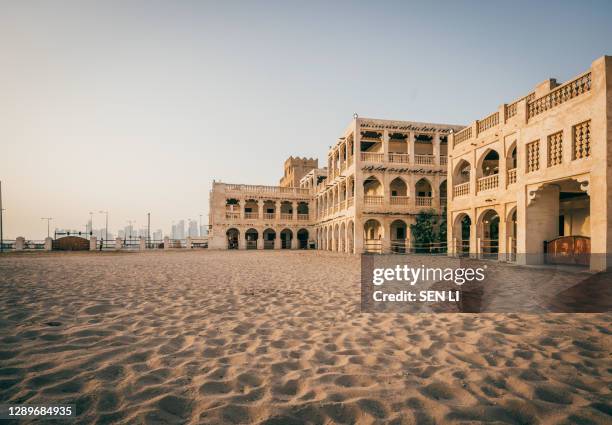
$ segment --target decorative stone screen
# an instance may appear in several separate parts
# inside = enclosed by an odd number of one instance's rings
[[[539,156],[540,158],[539,149],[539,139],[526,145],[527,151],[527,165],[526,169],[527,173],[539,170]]]
[[[590,141],[591,141],[590,128],[591,121],[589,120],[582,123],[573,126],[573,159],[580,159],[584,158],[589,157],[591,152]]]
[[[563,158],[563,132],[558,132],[548,136],[548,165],[549,167],[562,164]]]

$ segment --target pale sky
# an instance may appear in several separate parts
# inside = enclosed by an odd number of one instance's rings
[[[318,157],[323,165],[326,153],[356,112],[367,117],[459,124],[482,118],[502,104],[522,96],[546,78],[555,77],[563,81],[586,70],[597,57],[612,53],[612,2],[410,2],[132,1],[14,1],[0,1],[0,178],[3,187],[5,238],[43,239],[47,227],[40,217],[53,217],[52,226],[83,229],[91,211],[109,210],[110,229],[114,232],[134,219],[138,228],[146,223],[146,213],[151,211],[152,229],[162,228],[168,234],[172,220],[208,217],[208,193],[213,179],[236,183],[278,184],[284,159],[291,155]],[[94,228],[103,227],[103,215],[94,215]]]

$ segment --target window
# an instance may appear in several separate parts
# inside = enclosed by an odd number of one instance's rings
[[[559,165],[563,162],[563,143],[562,132],[558,132],[548,136],[548,167]]]
[[[526,145],[527,151],[527,158],[526,169],[527,173],[539,170],[539,139]]]
[[[573,141],[572,158],[573,160],[589,157],[591,152],[590,141],[590,120],[581,123],[573,126]]]

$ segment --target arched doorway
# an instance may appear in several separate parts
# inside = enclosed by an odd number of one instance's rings
[[[245,234],[246,244],[246,249],[257,249],[258,231],[252,228],[247,230]]]
[[[391,251],[395,253],[406,253],[407,229],[407,224],[402,220],[396,220],[391,223],[390,227],[391,245]]]
[[[408,189],[406,183],[400,178],[398,177],[391,181],[389,189],[390,189],[390,201],[391,205],[408,205]]]
[[[378,220],[374,219],[368,219],[364,224],[364,251],[367,252],[382,253],[382,244],[383,230],[382,226]]]
[[[517,247],[517,211],[515,206],[510,212],[506,221],[506,231],[507,235],[506,239],[507,247],[506,251],[508,255],[507,261],[516,261]]]
[[[297,232],[297,236],[299,244],[299,249],[308,249],[308,243],[309,235],[307,230],[305,229],[301,229]]]
[[[471,166],[469,162],[461,159],[455,168],[453,174],[453,196],[456,197],[465,196],[469,195],[470,189],[470,178]]]
[[[415,201],[417,207],[432,207],[432,187],[430,183],[427,179],[423,178],[416,183],[415,188]]]
[[[281,241],[281,249],[291,249],[291,245],[293,237],[293,232],[289,229],[285,229],[280,232]]]
[[[273,229],[269,228],[265,230],[264,229],[263,235],[264,249],[274,249],[275,247],[276,232]]]
[[[364,196],[364,205],[382,205],[384,196],[383,187],[379,180],[375,176],[371,176],[364,180],[363,186]]]
[[[500,218],[496,210],[490,209],[482,213],[478,227],[478,235],[480,239],[480,252],[483,258],[490,258],[495,259],[498,257],[499,249],[499,230]]]
[[[238,249],[239,247],[239,231],[235,228],[231,228],[226,231],[227,240],[227,248],[230,249]]]
[[[470,244],[471,228],[472,222],[470,218],[467,214],[460,214],[455,220],[453,226],[453,237],[455,240],[456,245],[455,247],[455,251],[458,256],[465,256],[469,255],[470,248]]]

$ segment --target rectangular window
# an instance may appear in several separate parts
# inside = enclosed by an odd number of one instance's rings
[[[550,167],[561,164],[563,160],[563,141],[562,132],[558,132],[548,136],[548,167]]]
[[[527,173],[539,170],[539,139],[526,145],[527,150],[527,154],[526,171]]]
[[[590,127],[591,121],[589,120],[582,123],[573,126],[573,141],[572,158],[573,160],[585,158],[589,157],[591,152],[590,141]]]

